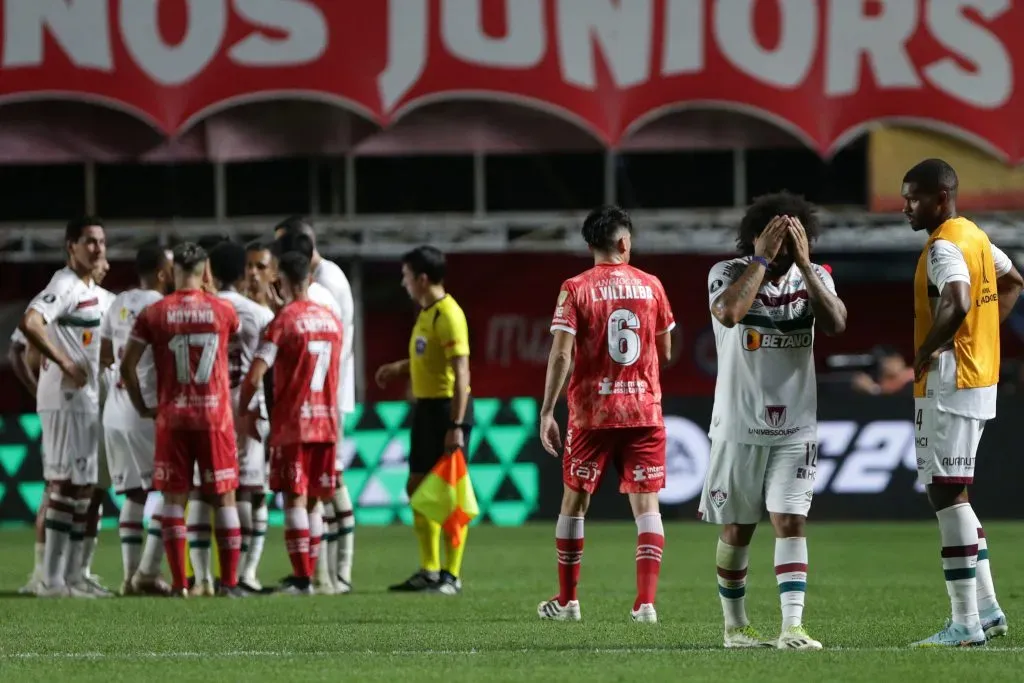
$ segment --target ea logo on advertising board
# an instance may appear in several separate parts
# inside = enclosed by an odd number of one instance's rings
[[[673,505],[685,503],[699,496],[703,488],[704,481],[710,458],[710,442],[705,430],[686,418],[675,416],[665,416],[664,420],[666,432],[666,479],[665,486],[659,493],[659,501],[664,504]]]

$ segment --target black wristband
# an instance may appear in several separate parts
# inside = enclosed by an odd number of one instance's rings
[[[464,431],[467,429],[468,425],[463,422],[459,422],[451,421],[449,425],[449,429],[458,429]]]

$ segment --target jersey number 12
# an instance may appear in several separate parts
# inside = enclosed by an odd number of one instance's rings
[[[176,335],[170,339],[168,346],[174,354],[177,380],[180,385],[190,384],[201,385],[209,384],[219,345],[219,335],[211,333],[202,333],[187,335]],[[202,349],[198,365],[193,373],[191,365],[191,349],[194,347]]]
[[[608,352],[611,358],[615,363],[626,366],[632,365],[639,359],[641,342],[638,332],[641,323],[635,313],[627,309],[617,309],[610,314],[607,325],[607,338]]]

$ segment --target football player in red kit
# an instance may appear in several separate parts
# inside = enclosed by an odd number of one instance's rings
[[[239,330],[239,318],[230,304],[205,290],[210,278],[207,252],[194,243],[183,243],[173,250],[176,292],[145,308],[138,316],[121,363],[121,375],[133,405],[142,417],[156,417],[156,446],[153,481],[155,489],[163,493],[162,528],[165,549],[173,579],[174,595],[186,596],[186,531],[184,511],[197,462],[201,478],[201,490],[217,502],[216,525],[221,571],[221,595],[240,598],[246,594],[238,589],[236,576],[241,544],[241,534],[234,494],[238,484],[238,465],[227,357],[229,339]],[[151,346],[157,374],[158,409],[147,408],[139,386],[137,366],[146,348]]]
[[[665,537],[657,497],[665,482],[666,446],[659,377],[660,360],[671,357],[671,331],[676,325],[660,279],[629,265],[632,225],[629,215],[618,207],[604,206],[589,213],[581,231],[594,257],[594,267],[562,283],[551,327],[554,338],[549,358],[540,421],[540,436],[546,451],[563,460],[564,495],[556,529],[560,593],[537,607],[541,619],[579,620],[581,616],[576,591],[582,557],[584,518],[592,496],[610,465],[618,470],[620,492],[628,495],[638,529],[636,552],[637,595],[630,615],[636,622],[657,622],[654,603]],[[569,416],[564,449],[553,411],[573,361],[574,365],[568,389]]]
[[[330,310],[309,300],[310,261],[300,253],[286,253],[279,259],[278,268],[285,305],[267,328],[242,389],[239,407],[247,411],[268,369],[274,367],[272,409],[270,419],[270,488],[285,496],[285,539],[294,574],[282,586],[282,592],[299,595],[312,594],[311,576],[317,564],[316,550],[324,530],[319,516],[309,515],[318,502],[330,503],[336,484],[335,454],[337,435],[339,370],[343,336],[341,322]],[[243,419],[252,421],[252,415],[244,415]]]

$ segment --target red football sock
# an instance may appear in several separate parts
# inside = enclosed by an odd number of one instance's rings
[[[220,563],[221,585],[228,588],[235,587],[237,583],[237,571],[240,558],[241,540],[241,531],[239,518],[236,506],[218,508],[216,515],[216,531],[218,552]]]
[[[643,604],[654,604],[656,595],[665,539],[661,515],[657,513],[647,513],[636,517],[638,533],[636,556],[636,568],[637,596],[633,607],[636,611]]]
[[[175,591],[181,591],[187,586],[186,571],[186,528],[184,516],[184,510],[182,506],[164,505],[162,513],[162,537],[165,551],[172,578],[172,586]]]
[[[556,543],[558,562],[559,590],[558,603],[564,607],[569,601],[577,600],[577,586],[579,579],[584,541],[583,535],[584,529],[584,518],[559,515],[556,527]]]
[[[285,512],[285,534],[286,546],[293,569],[294,576],[298,578],[309,578],[311,574],[309,517],[307,511],[303,508],[288,508]]]

